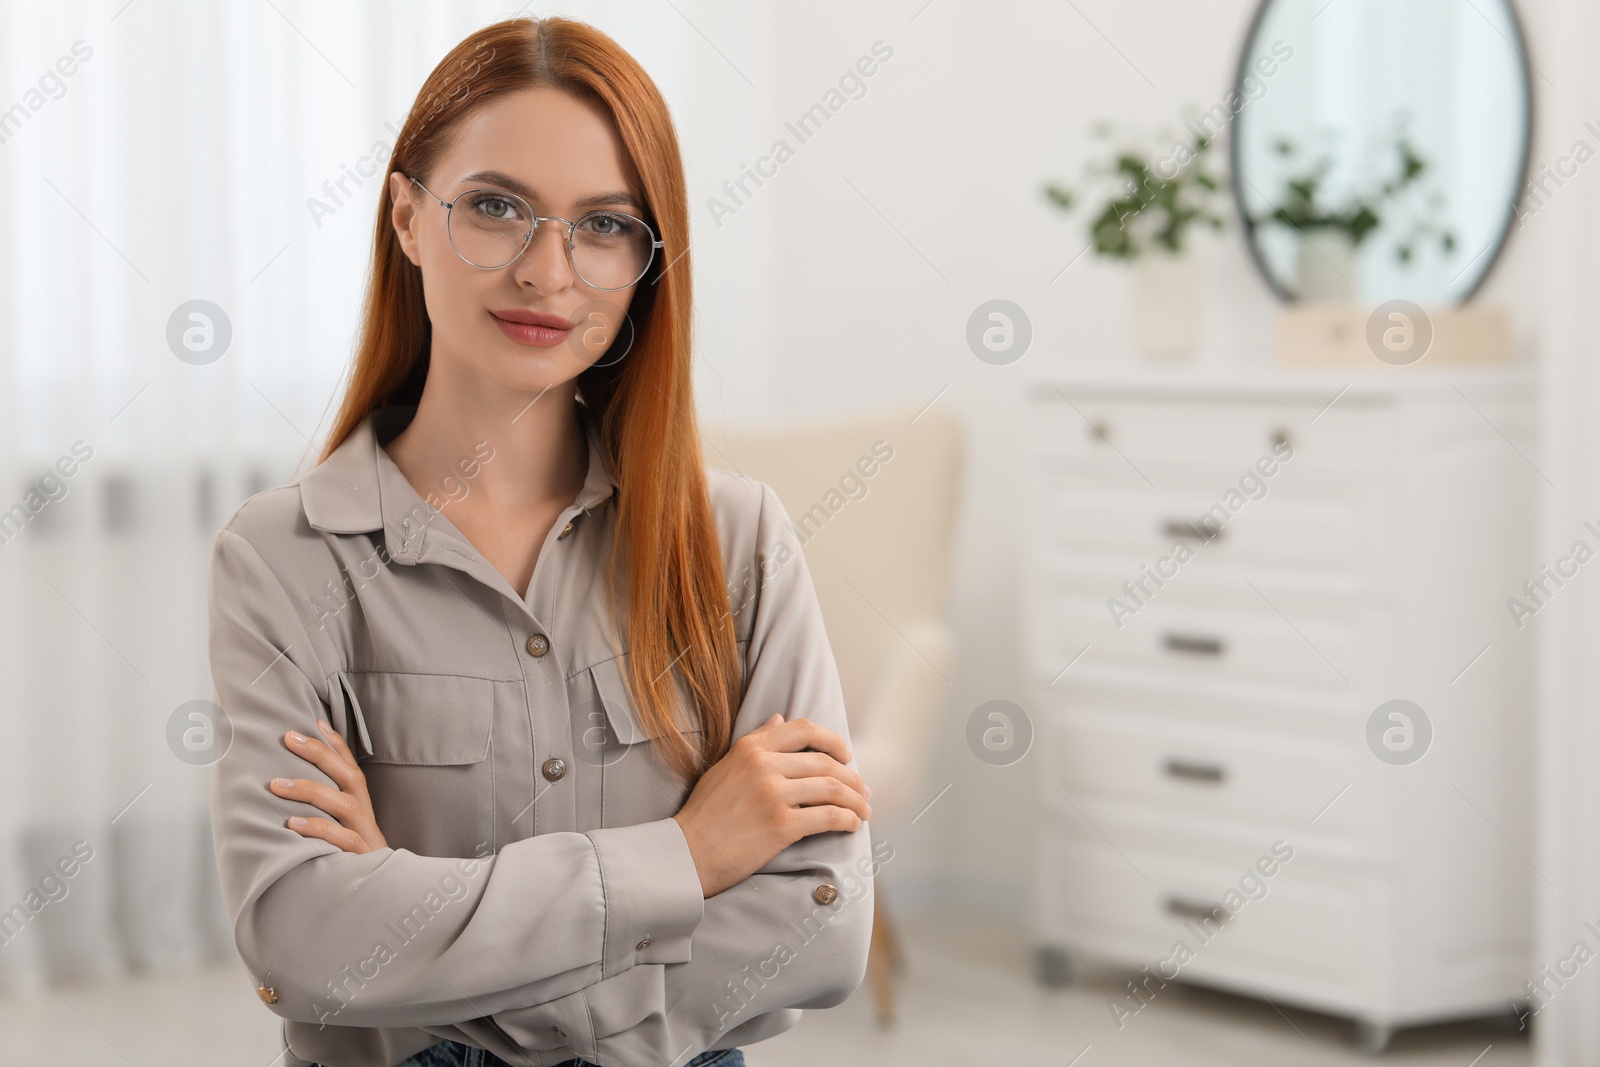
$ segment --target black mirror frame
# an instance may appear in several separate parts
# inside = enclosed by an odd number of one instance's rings
[[[1479,291],[1498,263],[1508,242],[1527,186],[1531,179],[1531,151],[1534,133],[1535,102],[1531,60],[1528,55],[1526,37],[1515,0],[1501,0],[1506,6],[1513,38],[1510,43],[1520,55],[1525,106],[1519,171],[1521,178],[1514,197],[1509,203],[1496,241],[1486,253],[1490,259],[1471,287],[1456,302],[1465,305]],[[1285,304],[1299,303],[1299,298],[1274,277],[1256,241],[1256,225],[1247,213],[1240,175],[1240,143],[1237,118],[1229,130],[1229,167],[1235,207],[1246,246],[1258,272],[1278,299]],[[1243,99],[1243,85],[1252,56],[1252,47],[1269,10],[1279,0],[1260,0],[1248,26],[1235,71],[1232,88]]]

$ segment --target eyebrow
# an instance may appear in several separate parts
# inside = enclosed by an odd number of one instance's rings
[[[485,170],[472,173],[460,180],[464,183],[489,183],[518,194],[531,202],[540,200],[536,190],[510,175],[495,170]],[[591,195],[575,201],[578,208],[619,207],[630,207],[640,211],[643,207],[632,195],[624,191],[610,191]]]

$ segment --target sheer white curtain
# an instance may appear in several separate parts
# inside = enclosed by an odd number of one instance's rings
[[[205,652],[204,582],[212,533],[248,493],[290,480],[321,437],[348,365],[383,165],[419,84],[442,55],[475,27],[518,13],[551,14],[550,6],[484,2],[323,4],[302,0],[125,0],[49,4],[0,0],[0,534],[0,991],[36,986],[43,977],[118,973],[194,960],[232,947],[215,887],[207,805],[208,767],[183,761],[168,728],[181,705],[212,696]],[[565,4],[562,11],[608,31],[643,62],[672,101],[695,29],[672,5],[618,3]],[[180,360],[168,338],[173,313],[194,299],[217,305],[232,334],[226,353],[208,363]]]

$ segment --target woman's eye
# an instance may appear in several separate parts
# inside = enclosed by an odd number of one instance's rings
[[[636,229],[632,221],[625,216],[603,214],[589,216],[584,224],[585,231],[595,236],[610,238],[619,238],[632,236]]]
[[[517,206],[512,202],[504,198],[490,195],[477,198],[472,201],[472,207],[486,218],[498,221],[515,220],[519,214]]]

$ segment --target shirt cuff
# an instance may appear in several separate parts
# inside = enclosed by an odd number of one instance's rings
[[[641,963],[682,963],[691,960],[690,938],[704,917],[705,903],[699,875],[681,827],[672,817],[632,826],[604,828],[586,832],[596,850],[603,887],[606,915],[601,977],[608,978]]]

